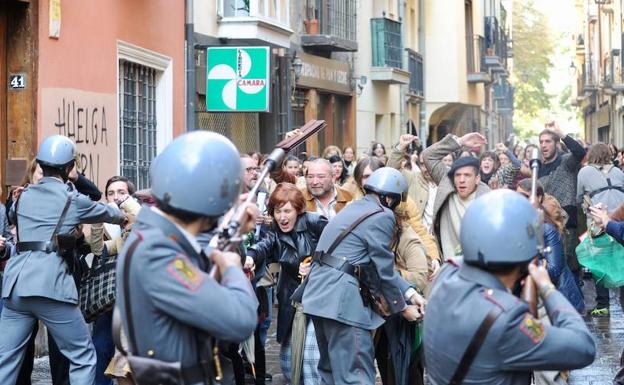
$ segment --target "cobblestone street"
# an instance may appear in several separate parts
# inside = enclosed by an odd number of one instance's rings
[[[620,355],[624,346],[624,315],[622,311],[621,300],[618,290],[611,290],[611,298],[610,317],[598,318],[584,317],[596,340],[598,352],[595,362],[590,366],[581,370],[572,371],[569,383],[571,385],[611,385],[614,376],[619,366]],[[285,380],[281,373],[279,362],[279,346],[275,340],[275,323],[273,323],[269,334],[270,338],[267,349],[267,371],[273,374],[273,385],[285,385]],[[36,358],[33,376],[33,385],[51,385],[48,361],[47,357]],[[587,303],[587,308],[591,309],[594,305],[594,284],[590,281],[586,281],[583,289]]]

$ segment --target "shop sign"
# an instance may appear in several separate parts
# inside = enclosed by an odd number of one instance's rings
[[[270,87],[270,52],[269,47],[211,47],[207,48],[206,110],[213,112],[267,112],[271,109],[269,103]]]
[[[336,60],[329,59],[313,55],[298,52],[297,56],[301,59],[302,63],[301,73],[297,81],[298,86],[320,89],[342,93],[352,93],[350,65],[348,63]]]

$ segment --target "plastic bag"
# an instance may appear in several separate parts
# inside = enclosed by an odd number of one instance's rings
[[[610,236],[606,233],[594,238],[588,235],[576,248],[576,253],[580,264],[590,270],[596,282],[601,284],[606,287],[611,288],[624,286],[624,247]]]

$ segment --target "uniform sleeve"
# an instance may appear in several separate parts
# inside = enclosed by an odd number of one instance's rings
[[[557,291],[553,291],[547,297],[545,304],[552,325],[546,325],[529,314],[527,306],[523,304],[501,316],[504,329],[498,341],[498,351],[501,358],[501,369],[512,371],[545,370],[561,370],[582,368],[592,363],[595,357],[595,344],[590,333],[581,317],[563,295]]]
[[[117,224],[122,224],[125,218],[119,209],[99,202],[95,202],[85,195],[77,194],[74,198],[77,209],[77,214],[82,223],[94,223],[103,222]]]
[[[183,323],[203,331],[217,338],[234,342],[240,342],[252,334],[256,326],[258,302],[249,281],[241,269],[233,267],[228,268],[222,275],[221,284],[217,283],[210,275],[202,271],[185,255],[177,252],[176,249],[163,242],[162,244],[153,244],[142,267],[145,272],[139,276],[140,283],[149,295],[155,307]]]
[[[391,241],[396,223],[394,217],[391,213],[385,211],[381,214],[375,215],[365,222],[369,231],[365,234],[370,257],[375,266],[381,282],[381,288],[385,297],[389,304],[391,313],[396,313],[403,310],[406,305],[404,297],[405,292],[411,287],[398,273],[394,268],[394,254],[388,247]]]
[[[74,184],[78,192],[87,196],[94,201],[98,201],[102,198],[102,194],[94,183],[82,174],[78,172],[78,177]]]

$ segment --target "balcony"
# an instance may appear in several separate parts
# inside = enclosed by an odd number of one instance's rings
[[[497,18],[493,16],[485,17],[485,40],[486,50],[485,63],[493,73],[498,73],[507,74],[508,43],[506,33],[500,25]]]
[[[307,7],[306,34],[301,35],[301,45],[306,48],[320,50],[330,52],[352,52],[357,51],[356,30],[357,21],[356,16],[357,5],[356,0],[307,0]]]
[[[410,75],[410,78],[408,90],[408,95],[416,99],[423,99],[424,95],[424,76],[423,57],[418,53],[410,49],[406,49],[408,56],[408,67]]]
[[[384,82],[390,84],[409,84],[410,80],[410,73],[403,69],[403,60],[401,28],[401,23],[387,18],[373,18],[371,22],[372,59],[371,78],[374,81]]]
[[[502,79],[500,83],[493,85],[493,97],[495,104],[495,109],[498,113],[503,115],[512,113],[514,108],[514,89],[506,79]]]
[[[594,68],[592,54],[590,53],[581,74],[582,81],[580,90],[586,97],[598,90],[598,86],[597,77],[595,73]]]
[[[487,83],[491,82],[491,77],[487,70],[485,63],[485,52],[484,37],[479,35],[471,35],[466,38],[467,81],[470,83]]]
[[[220,38],[252,40],[264,44],[268,43],[283,47],[290,47],[290,35],[294,34],[290,27],[290,0],[217,0],[218,28],[218,34]]]

